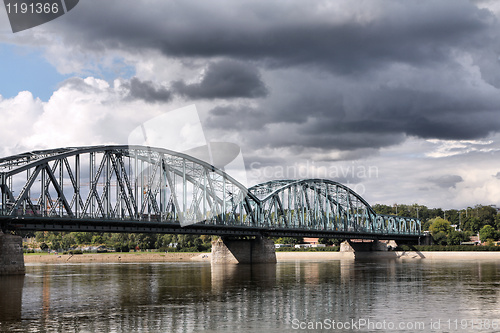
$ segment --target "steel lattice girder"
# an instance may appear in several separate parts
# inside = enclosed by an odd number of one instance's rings
[[[307,232],[420,235],[420,221],[407,218],[377,215],[363,198],[347,187],[334,181],[318,179],[292,180],[278,180],[257,185],[248,189],[224,172],[207,163],[184,154],[164,149],[139,146],[94,146],[92,147],[66,148],[30,152],[0,159],[1,216],[12,219],[86,221],[101,221],[179,224],[183,226],[192,224],[226,228],[253,228],[261,230],[283,230]]]
[[[421,234],[420,220],[410,218],[394,216],[377,215],[371,207],[363,198],[346,186],[330,180],[318,179],[303,179],[301,180],[283,180],[271,181],[251,187],[248,191],[261,200],[260,209],[260,215],[270,228],[281,228],[298,229],[305,228],[313,230],[325,230],[349,232],[360,232],[395,234]]]

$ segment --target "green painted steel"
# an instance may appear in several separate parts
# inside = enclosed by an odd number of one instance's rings
[[[36,224],[37,230],[43,229],[44,224],[49,231],[51,226],[69,224],[78,227],[92,222],[112,225],[118,222],[155,226],[168,225],[170,229],[182,232],[177,226],[221,233],[225,230],[241,230],[242,234],[268,233],[293,234],[315,233],[322,234],[398,235],[421,236],[420,220],[402,217],[377,215],[363,198],[346,186],[331,180],[320,179],[276,180],[257,185],[248,189],[223,171],[205,162],[184,154],[164,149],[139,146],[94,146],[90,147],[64,148],[30,152],[0,159],[0,187],[1,191],[0,218],[3,228],[13,228],[24,223],[25,230]]]

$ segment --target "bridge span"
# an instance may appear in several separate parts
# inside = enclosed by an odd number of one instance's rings
[[[380,215],[358,194],[346,186],[332,180],[320,179],[274,180],[247,188],[222,170],[188,155],[160,148],[128,146],[100,146],[65,148],[36,151],[0,158],[0,223],[2,230],[118,232],[204,234],[227,236],[254,236],[325,237],[338,238],[414,240],[422,236],[420,220],[414,218]]]

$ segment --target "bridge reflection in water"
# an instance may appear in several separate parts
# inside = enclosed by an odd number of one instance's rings
[[[277,332],[290,331],[292,319],[307,320],[320,320],[329,319],[341,321],[363,318],[398,322],[427,321],[431,318],[471,318],[477,315],[495,319],[500,305],[500,296],[497,289],[499,264],[491,261],[474,262],[470,261],[382,260],[374,262],[362,262],[354,260],[332,260],[320,262],[303,261],[280,263],[276,265],[225,265],[215,266],[204,263],[87,264],[73,265],[27,265],[27,276],[7,283],[3,277],[0,286],[2,293],[0,331],[101,331],[128,332],[132,331],[191,332],[207,331],[218,332]]]
[[[247,188],[220,169],[188,155],[163,149],[139,146],[95,146],[94,147],[64,148],[30,152],[0,159],[0,222],[2,229],[72,231],[178,233],[251,236],[297,236],[372,239],[393,239],[414,240],[421,236],[421,227],[419,219],[378,215],[362,197],[346,186],[331,180],[319,179],[275,180]]]

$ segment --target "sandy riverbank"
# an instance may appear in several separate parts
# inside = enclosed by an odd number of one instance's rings
[[[158,252],[142,253],[135,253],[112,253],[71,255],[42,255],[30,254],[24,256],[25,263],[110,263],[156,262],[182,262],[203,261],[210,262],[211,253],[162,253]],[[500,252],[408,252],[391,251],[387,252],[360,252],[356,253],[356,258],[362,259],[416,259],[439,260],[500,260]],[[310,261],[320,261],[350,259],[355,259],[353,252],[276,252],[277,262],[285,262],[301,260]]]
[[[139,262],[179,262],[209,260],[210,253],[163,253],[159,252],[141,253],[135,253],[110,253],[90,254],[66,255],[56,255],[52,254],[48,255],[42,255],[30,254],[24,256],[25,263],[118,263],[122,262],[126,263]]]

